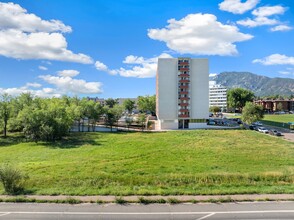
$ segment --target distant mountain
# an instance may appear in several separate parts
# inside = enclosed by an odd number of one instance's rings
[[[256,96],[260,96],[281,95],[285,95],[290,96],[288,95],[294,94],[294,79],[286,78],[272,78],[264,76],[257,75],[249,72],[223,72],[215,76],[210,79],[216,81],[217,83],[227,87],[228,88],[236,88],[238,87],[248,89],[254,92]]]

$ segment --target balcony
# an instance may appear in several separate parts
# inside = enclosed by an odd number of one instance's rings
[[[179,74],[178,77],[190,77],[190,75],[188,74],[181,73],[183,74]]]
[[[189,93],[186,91],[182,91],[178,93],[181,95],[187,95]]]
[[[179,100],[189,100],[191,98],[187,97],[179,97]]]
[[[179,112],[189,112],[189,109],[180,109]]]
[[[180,89],[188,89],[190,87],[188,86],[179,86]]]
[[[189,65],[189,62],[179,62],[179,65]]]
[[[189,68],[179,68],[179,71],[189,71]]]
[[[190,104],[188,103],[179,103],[180,106],[188,106]]]
[[[191,81],[189,80],[179,80],[180,83],[189,83]]]
[[[191,117],[187,114],[188,115],[178,115],[179,118],[187,118]]]

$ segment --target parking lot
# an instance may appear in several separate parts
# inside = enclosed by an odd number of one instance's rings
[[[294,142],[294,131],[292,131],[288,129],[281,128],[267,125],[261,125],[258,127],[262,127],[261,126],[266,128],[268,130],[276,130],[280,132],[281,132],[282,136],[279,137],[282,138],[283,138],[289,141]],[[268,135],[270,134],[265,134]]]

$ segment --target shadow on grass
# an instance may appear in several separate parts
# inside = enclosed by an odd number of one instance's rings
[[[97,139],[99,139],[100,135],[95,132],[73,132],[75,133],[70,133],[68,137],[66,137],[61,140],[57,140],[53,142],[43,142],[40,144],[47,147],[56,148],[69,149],[74,148],[78,148],[84,145],[88,145],[97,146],[101,145],[101,141],[100,143]]]
[[[18,144],[24,142],[26,142],[24,136],[19,134],[14,134],[10,135],[6,136],[8,137],[0,136],[0,147],[5,147]]]

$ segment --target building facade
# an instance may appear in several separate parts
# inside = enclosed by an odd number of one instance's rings
[[[206,126],[206,120],[209,115],[209,84],[208,86],[209,76],[208,59],[173,58],[158,58],[158,67],[156,79],[156,111],[158,120],[156,128],[160,130],[165,129],[176,129],[199,128]]]
[[[294,100],[255,100],[254,103],[258,105],[261,105],[265,111],[269,112],[284,111],[294,111]],[[280,108],[282,109],[279,109]]]
[[[227,110],[227,88],[221,85],[217,84],[216,85],[216,81],[209,81],[209,107],[214,106],[220,107],[222,112]]]

